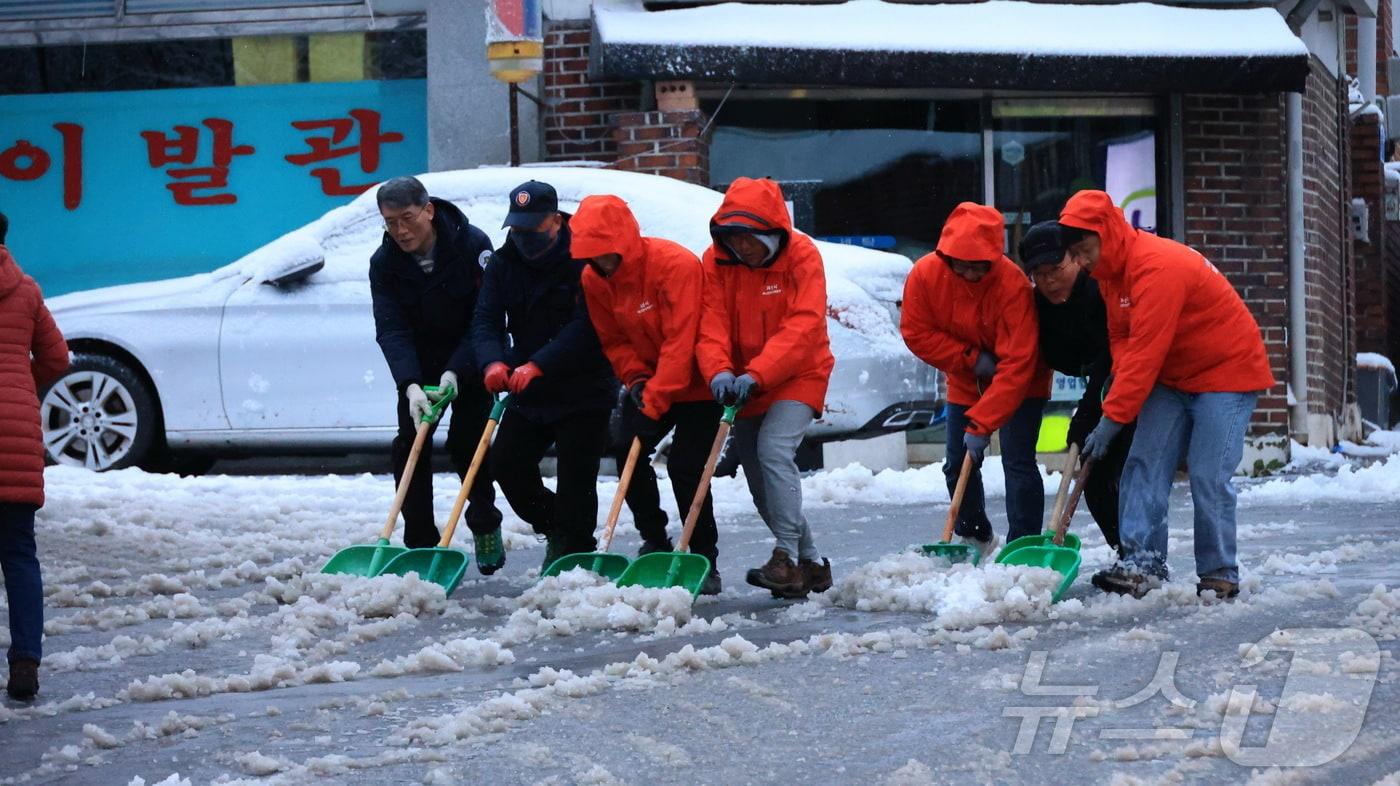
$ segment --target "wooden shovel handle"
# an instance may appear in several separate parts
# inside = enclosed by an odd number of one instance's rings
[[[1065,533],[1074,514],[1084,489],[1085,482],[1094,463],[1092,457],[1085,459],[1075,477],[1075,486],[1057,523],[1053,540],[1054,545],[1062,545]]]
[[[954,526],[963,500],[967,485],[973,466],[973,459],[970,451],[965,453],[964,458],[951,502],[948,514],[940,542],[950,543],[954,530]]]
[[[458,522],[461,518],[468,496],[483,463],[492,437],[502,415],[509,396],[495,402],[455,501],[445,530],[439,544],[438,548],[446,548],[450,545]]]
[[[434,424],[425,421],[418,424],[416,436],[402,472],[396,492],[380,538],[387,541],[391,536],[407,494],[414,471],[420,455]]]
[[[710,490],[710,486],[717,463],[729,434],[734,418],[739,410],[738,406],[726,406],[698,486],[686,517],[681,537],[677,547],[680,552],[687,552],[689,543],[703,506],[704,501]]]
[[[1061,477],[1054,503],[1050,520],[1050,526],[1052,530],[1058,525],[1062,513],[1065,507],[1065,503],[1071,480],[1075,473],[1080,453],[1079,445],[1071,445],[1062,468]]]
[[[631,479],[641,453],[642,445],[640,438],[634,437],[623,469],[620,475],[618,488],[613,499],[606,521],[602,550],[607,552],[610,548],[616,525],[625,496],[630,486]]]

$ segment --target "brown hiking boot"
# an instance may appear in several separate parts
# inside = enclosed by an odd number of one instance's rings
[[[7,687],[7,693],[13,699],[20,701],[30,701],[35,697],[39,689],[38,674],[38,662],[27,659],[22,659],[9,662],[10,672]]]
[[[803,577],[805,589],[809,592],[823,593],[832,587],[832,574],[829,560],[824,558],[819,566],[814,560],[801,560],[798,565]]]
[[[1239,596],[1239,584],[1221,578],[1201,578],[1197,584],[1197,596],[1204,596],[1204,592],[1214,592],[1216,601],[1231,600]],[[1209,599],[1202,598],[1208,602]]]
[[[785,550],[775,548],[768,562],[761,567],[749,570],[746,575],[746,580],[749,584],[770,590],[776,597],[795,599],[805,597],[807,592],[803,574]]]

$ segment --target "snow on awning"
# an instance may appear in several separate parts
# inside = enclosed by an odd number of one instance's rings
[[[977,3],[913,4],[858,0],[832,5],[755,5],[736,3],[647,12],[634,0],[595,3],[591,69],[599,76],[618,79],[682,79],[752,83],[1135,92],[1207,92],[1220,93],[1302,91],[1309,68],[1308,49],[1273,8],[1223,9],[1191,8],[1144,3],[1077,5],[998,0]]]

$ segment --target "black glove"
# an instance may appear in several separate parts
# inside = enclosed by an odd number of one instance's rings
[[[665,433],[664,425],[659,421],[648,416],[638,407],[632,404],[629,396],[629,400],[625,405],[624,417],[625,441],[629,446],[633,437],[639,438],[644,446],[653,446]]]
[[[1098,408],[1085,406],[1082,402],[1072,416],[1067,433],[1067,445],[1076,445],[1083,449],[1084,441],[1097,423],[1102,411]]]
[[[629,389],[627,394],[633,406],[638,410],[644,409],[644,392],[647,379],[642,379],[632,385]]]

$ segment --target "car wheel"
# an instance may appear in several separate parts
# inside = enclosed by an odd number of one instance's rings
[[[153,392],[130,367],[119,361],[102,355],[75,353],[69,369],[42,394],[40,410],[46,457],[54,463],[85,467],[97,471],[135,466],[145,458],[155,441],[159,425],[159,416]]]

